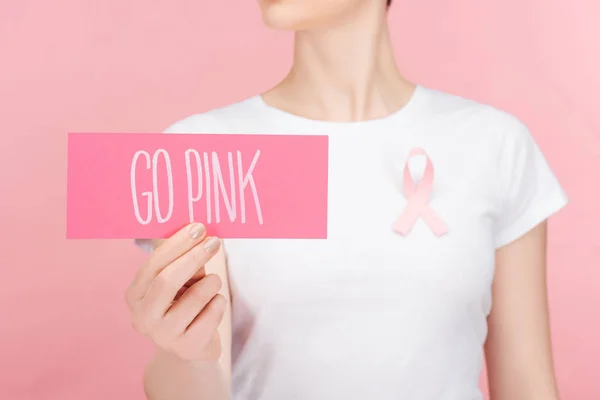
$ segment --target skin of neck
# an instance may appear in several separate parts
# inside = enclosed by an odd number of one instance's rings
[[[397,68],[389,35],[387,20],[387,9],[372,2],[363,2],[361,6],[355,7],[324,28],[319,28],[296,31],[294,46],[294,63],[288,75],[276,86],[263,95],[263,99],[270,105],[291,113],[315,120],[338,121],[358,121],[382,118],[400,109],[408,102],[414,91],[415,85],[405,79]]]

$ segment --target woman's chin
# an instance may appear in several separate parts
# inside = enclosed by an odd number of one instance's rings
[[[279,6],[271,6],[262,10],[262,20],[266,27],[276,30],[289,31],[297,31],[317,29],[325,27],[331,23],[331,17],[327,15],[317,15],[314,11],[298,9],[298,7],[293,7],[283,5]]]
[[[304,21],[297,16],[291,15],[286,15],[285,11],[278,12],[276,11],[272,11],[268,12],[264,12],[262,17],[264,25],[270,29],[288,31],[293,31],[305,29],[309,25],[308,21]]]

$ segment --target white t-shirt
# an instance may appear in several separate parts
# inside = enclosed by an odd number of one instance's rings
[[[167,133],[322,134],[329,135],[328,239],[322,240],[233,239],[224,241],[232,290],[233,336],[233,400],[392,400],[482,400],[478,384],[482,368],[482,348],[487,332],[486,318],[490,312],[495,250],[522,235],[567,204],[567,198],[526,127],[516,117],[489,106],[418,85],[412,100],[402,110],[380,119],[361,122],[328,122],[306,119],[269,106],[259,96],[181,120],[168,128]],[[405,237],[391,228],[407,203],[403,190],[402,170],[411,148],[423,148],[434,165],[433,189],[429,205],[448,228],[448,233],[438,237],[421,217]],[[425,167],[425,157],[410,158],[410,173],[417,183]]]

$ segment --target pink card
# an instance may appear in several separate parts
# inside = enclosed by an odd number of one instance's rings
[[[208,234],[226,238],[327,238],[327,224],[328,137],[324,136],[224,134],[88,134],[70,133],[68,137],[67,238],[165,238],[192,221],[202,222],[207,226]]]

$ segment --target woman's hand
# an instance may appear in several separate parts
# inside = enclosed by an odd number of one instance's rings
[[[223,283],[217,274],[205,275],[204,265],[218,252],[221,244],[219,239],[212,237],[206,238],[204,226],[200,224],[192,224],[178,232],[159,246],[137,272],[126,293],[126,299],[131,312],[134,328],[140,333],[150,338],[160,349],[187,361],[210,362],[217,362],[221,354],[221,345],[217,330],[226,309],[226,300],[219,292]]]

